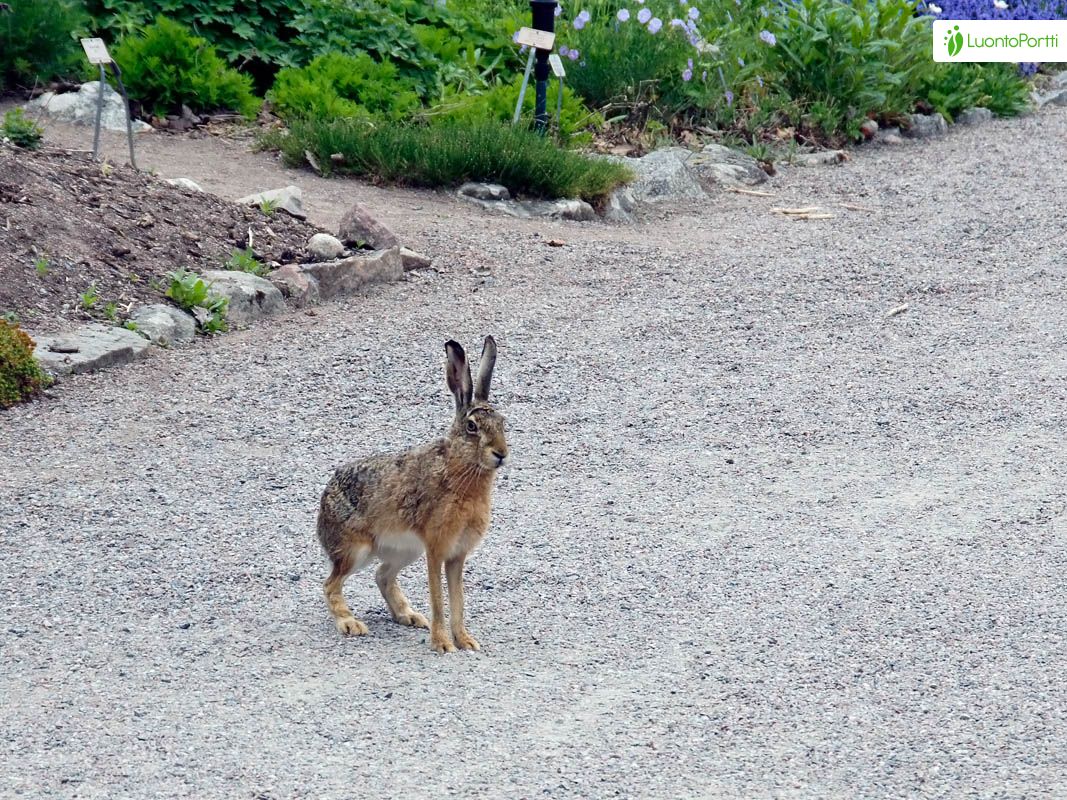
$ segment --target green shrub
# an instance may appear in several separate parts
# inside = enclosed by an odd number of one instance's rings
[[[33,120],[27,117],[22,108],[17,108],[7,111],[4,116],[3,122],[0,126],[0,139],[5,138],[17,146],[32,150],[39,147],[42,139],[43,131]]]
[[[193,314],[201,330],[205,333],[215,333],[227,330],[226,316],[228,308],[228,299],[212,295],[208,284],[196,274],[185,270],[179,270],[167,274],[170,283],[165,292],[166,296],[170,298],[181,308]]]
[[[348,174],[374,177],[389,182],[423,186],[453,186],[469,180],[499,182],[515,192],[542,197],[580,197],[595,202],[634,177],[624,166],[604,159],[594,159],[558,147],[552,141],[526,129],[496,122],[441,123],[429,125],[377,125],[355,120],[318,121],[304,120],[292,123],[289,132],[268,134],[264,144],[281,149],[289,164],[303,164],[307,150],[322,164]],[[340,154],[343,160],[334,166],[331,154]]]
[[[920,96],[950,121],[964,109],[980,106],[987,108],[1001,116],[1012,116],[1019,113],[1026,105],[1029,99],[1029,88],[1014,64],[998,63],[981,64],[977,63],[933,63],[922,78],[918,92]]]
[[[231,109],[249,117],[255,116],[260,102],[253,96],[251,79],[228,67],[206,40],[193,34],[189,29],[165,17],[160,17],[154,24],[145,29],[143,35],[131,35],[122,39],[111,53],[122,70],[124,81],[131,96],[139,101],[155,115],[178,112],[183,103],[195,111],[211,111],[221,108]]]
[[[19,84],[26,86],[49,81],[55,78],[77,73],[82,52],[76,37],[85,30],[88,20],[81,3],[74,0],[6,0],[9,10],[0,10],[0,91],[7,85]]]
[[[32,396],[50,383],[50,379],[41,369],[33,354],[35,342],[16,324],[0,319],[0,408],[7,408]]]
[[[428,112],[431,117],[467,124],[489,121],[505,122],[512,121],[522,83],[515,81],[498,85],[482,93],[458,98],[452,103],[444,104]],[[599,128],[603,123],[602,116],[589,110],[571,88],[565,84],[559,134],[562,141],[574,144],[590,141],[592,137],[590,131]],[[535,93],[531,85],[524,98],[523,119],[529,121],[533,116],[535,101]],[[558,83],[553,82],[548,91],[548,108],[551,117],[554,121],[557,99]]]
[[[422,105],[410,82],[400,78],[397,67],[390,62],[377,62],[365,53],[354,56],[331,53],[316,58],[303,69],[281,69],[269,96],[275,111],[285,119],[312,118],[325,120],[373,115],[395,120],[409,115]]]

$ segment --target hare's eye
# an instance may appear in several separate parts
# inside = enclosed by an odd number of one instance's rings
[[[467,432],[472,433],[477,433],[478,430],[477,425],[473,420],[468,420],[466,427]]]

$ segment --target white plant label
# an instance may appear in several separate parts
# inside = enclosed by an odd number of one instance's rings
[[[537,30],[532,28],[524,27],[519,30],[515,40],[518,44],[527,46],[541,50],[551,50],[554,45],[555,34],[550,32]]]
[[[560,55],[557,53],[553,53],[549,55],[548,61],[555,77],[560,78],[565,77],[565,70]]]
[[[106,46],[103,40],[99,38],[86,38],[80,40],[81,44],[90,64],[111,64],[112,60],[109,54]]]

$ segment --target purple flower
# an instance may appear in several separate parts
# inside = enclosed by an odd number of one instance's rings
[[[732,106],[734,99],[734,95],[732,91],[726,90],[725,94],[725,98],[727,102],[728,106]]]
[[[572,49],[568,51],[567,55],[570,60],[575,61],[580,57],[580,51],[577,49]]]
[[[577,17],[585,22],[589,22],[591,19],[591,14],[586,10],[582,10]]]
[[[524,44],[520,47],[519,52],[521,54],[525,54],[529,48],[528,47],[528,46]]]
[[[559,49],[559,54],[564,57],[568,56],[569,48],[565,45],[561,45]]]
[[[648,23],[652,16],[652,12],[647,8],[642,8],[638,14],[638,20],[642,25]]]
[[[707,72],[705,69],[702,73],[701,80],[706,82],[707,78]]]
[[[513,43],[517,43],[518,42],[519,32],[515,31],[512,38]]]
[[[628,9],[623,8],[619,10],[617,14],[617,18],[620,22],[624,22],[628,21],[630,17],[630,13]]]
[[[694,34],[690,34],[689,39],[690,44],[694,47],[698,47],[700,40],[698,36]]]
[[[648,29],[651,34],[656,34],[662,27],[662,20],[656,17],[651,19],[648,25]]]
[[[683,71],[682,76],[683,81],[688,82],[692,79],[693,74],[691,69],[687,68],[687,69]]]
[[[692,70],[693,66],[693,62],[692,58],[688,58],[687,61],[687,65],[690,70]]]
[[[586,21],[580,16],[573,21],[572,25],[575,30],[581,30],[585,27]]]
[[[679,4],[682,6],[684,6],[688,5],[688,0],[679,0]]]
[[[767,30],[765,29],[760,32],[759,37],[762,41],[771,46],[774,46],[776,43],[776,36]]]
[[[762,88],[764,86],[764,82],[761,76],[757,76],[756,78],[759,86]]]
[[[737,57],[737,61],[739,66],[743,68],[745,65],[745,63],[742,57]]]
[[[699,10],[695,7],[691,7],[688,13],[688,18],[695,21],[700,18],[700,14]]]
[[[684,27],[684,24],[682,20],[677,18],[673,18],[669,23],[671,27]]]

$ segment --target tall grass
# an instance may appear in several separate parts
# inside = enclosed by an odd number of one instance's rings
[[[608,160],[592,158],[558,147],[554,142],[527,129],[493,121],[442,122],[430,125],[376,125],[360,120],[294,120],[287,132],[273,132],[264,137],[264,146],[280,150],[291,165],[304,164],[309,151],[323,169],[405,185],[433,187],[454,186],[467,181],[491,181],[508,187],[512,192],[540,197],[579,197],[596,203],[617,187],[633,179],[633,174],[624,166]]]

